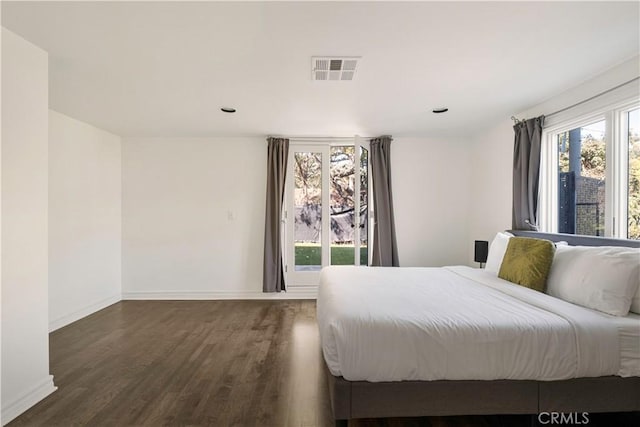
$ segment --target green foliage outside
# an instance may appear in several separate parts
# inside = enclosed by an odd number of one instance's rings
[[[604,180],[605,178],[606,159],[605,150],[606,150],[604,140],[594,138],[592,135],[587,135],[581,143],[581,169],[580,173],[582,176]],[[567,150],[559,152],[559,172],[569,172],[569,150]],[[558,137],[568,142],[568,131],[565,134]]]
[[[635,131],[631,131],[629,135],[628,192],[628,238],[633,239],[640,239],[640,135]],[[582,141],[581,154],[581,172],[582,176],[604,180],[606,175],[606,149],[604,140],[595,138],[591,135],[587,135]],[[569,172],[569,149],[559,152],[559,172]],[[563,135],[559,135],[559,138],[568,141],[568,131]]]
[[[331,148],[330,160],[330,205],[332,214],[338,214],[355,206],[354,195],[354,183],[356,159],[355,146],[335,146]],[[320,153],[308,153],[300,152],[295,154],[294,159],[295,201],[296,206],[321,204],[321,183],[322,157]],[[360,156],[360,202],[363,207],[368,204],[368,150],[363,150]]]
[[[319,245],[305,244],[296,244],[295,251],[295,265],[321,265],[321,248]],[[354,246],[350,245],[331,245],[331,265],[354,265]],[[360,247],[360,265],[367,265],[367,247]]]

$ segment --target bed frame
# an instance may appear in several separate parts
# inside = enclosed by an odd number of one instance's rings
[[[581,378],[559,381],[509,380],[479,381],[475,380],[458,380],[382,382],[350,381],[332,375],[325,365],[328,380],[330,400],[336,426],[348,426],[348,419],[371,418],[465,415],[519,414],[538,414],[542,412],[619,412],[640,411],[640,377],[625,378],[613,376],[590,378]],[[640,241],[560,234],[541,233],[530,231],[508,230],[516,236],[543,238],[554,241],[566,241],[571,245],[640,247]]]

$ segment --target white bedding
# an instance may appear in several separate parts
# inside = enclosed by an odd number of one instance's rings
[[[317,314],[324,357],[332,374],[352,381],[453,380],[533,379],[538,380],[553,380],[610,375],[640,376],[640,316],[618,318],[590,310],[505,281],[483,271],[466,267],[424,268],[395,268],[329,267],[322,270],[317,306]]]
[[[618,328],[619,338],[619,348],[621,364],[618,375],[623,377],[640,376],[640,315],[631,312],[625,317],[608,316],[610,320],[616,324]]]

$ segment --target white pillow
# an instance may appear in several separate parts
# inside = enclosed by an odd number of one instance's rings
[[[629,311],[639,314],[640,314],[640,285],[639,288],[632,300],[631,306]]]
[[[583,306],[618,316],[627,316],[632,299],[638,290],[640,279],[640,250],[631,248],[617,247],[609,247],[565,246],[559,245],[556,249],[547,284],[547,294]]]
[[[498,232],[494,238],[489,248],[485,270],[493,273],[497,276],[501,266],[507,247],[510,238],[514,236],[513,234],[506,232]]]

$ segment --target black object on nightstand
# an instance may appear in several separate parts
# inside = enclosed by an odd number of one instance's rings
[[[480,268],[482,268],[484,263],[486,263],[488,255],[488,249],[489,245],[488,241],[480,241],[476,240],[474,250],[474,261],[480,263]]]

